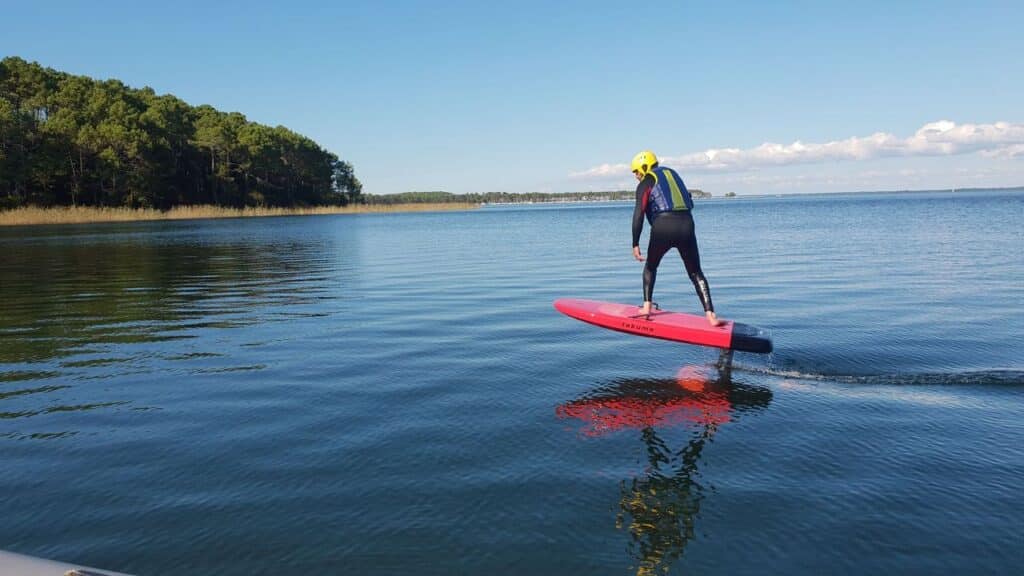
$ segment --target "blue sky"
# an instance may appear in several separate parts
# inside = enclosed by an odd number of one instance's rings
[[[720,195],[730,191],[742,194],[1024,185],[1024,2],[1007,2],[516,2],[504,3],[427,1],[321,2],[32,2],[0,0],[0,56],[16,55],[62,71],[122,81],[247,116],[261,123],[287,126],[352,162],[368,193],[421,190],[526,192],[623,189],[634,185],[625,166],[636,152],[648,147],[680,170],[689,185]]]

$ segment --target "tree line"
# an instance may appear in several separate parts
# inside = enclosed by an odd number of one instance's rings
[[[635,190],[619,190],[617,191],[549,193],[534,192],[524,193],[494,192],[456,194],[442,191],[410,192],[382,195],[364,195],[363,200],[368,204],[381,204],[386,205],[412,203],[467,203],[480,204],[566,202],[635,200]],[[688,189],[694,198],[710,198],[711,194],[698,189]]]
[[[0,209],[30,205],[45,206],[89,205],[168,209],[176,205],[259,206],[274,207],[340,205],[361,201],[362,187],[351,166],[315,142],[282,126],[271,127],[252,122],[238,112],[225,113],[208,105],[192,106],[170,94],[158,95],[150,88],[134,89],[117,80],[100,80],[60,72],[16,57],[0,59]]]

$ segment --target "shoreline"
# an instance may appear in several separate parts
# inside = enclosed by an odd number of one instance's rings
[[[232,208],[203,205],[178,206],[166,211],[154,209],[134,209],[122,207],[109,207],[67,206],[44,208],[32,206],[0,210],[0,227],[129,222],[259,217],[394,213],[440,211],[462,211],[493,207],[546,204],[557,205],[563,204],[628,203],[633,200],[606,199],[598,200],[559,200],[508,202],[413,202],[390,204],[363,204],[344,206],[325,206],[301,208],[262,208],[256,207]],[[949,192],[960,193],[991,191],[1024,192],[1024,186],[990,188],[978,187],[950,189],[930,189],[764,194],[695,198],[695,201],[758,199],[776,197],[818,197],[872,194],[892,194]]]
[[[438,211],[453,211],[477,209],[480,205],[471,203],[407,203],[409,204],[377,205],[327,206],[303,208],[229,208],[205,205],[191,206],[178,206],[166,211],[154,209],[137,209],[118,207],[54,207],[50,208],[26,207],[0,211],[0,226],[24,226],[177,220],[258,217],[360,214]]]

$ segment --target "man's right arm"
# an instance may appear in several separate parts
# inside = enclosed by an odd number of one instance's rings
[[[632,246],[637,247],[639,243],[644,221],[646,208],[646,204],[649,198],[649,192],[653,185],[652,179],[649,175],[638,183],[636,190],[636,199],[632,221]]]

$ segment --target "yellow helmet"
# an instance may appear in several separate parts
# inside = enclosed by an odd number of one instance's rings
[[[648,150],[644,150],[637,154],[633,159],[631,165],[631,170],[634,172],[638,172],[642,175],[646,175],[654,165],[658,164],[658,159],[652,151]]]

